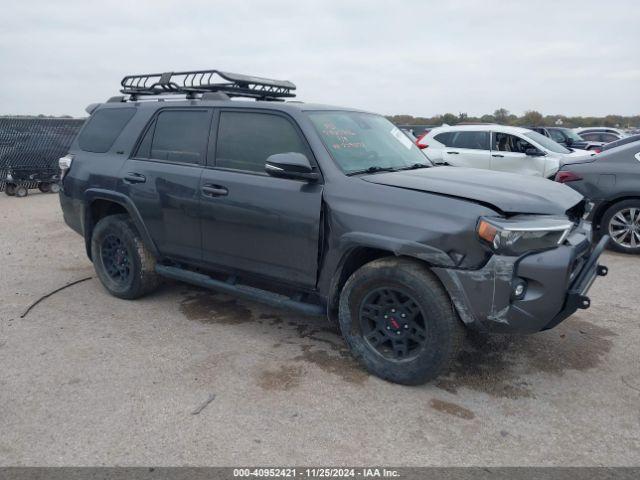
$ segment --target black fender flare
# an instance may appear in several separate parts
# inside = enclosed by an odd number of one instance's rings
[[[83,230],[87,255],[91,260],[91,239],[94,223],[91,214],[91,204],[96,200],[106,200],[117,204],[123,207],[128,213],[136,227],[146,248],[155,256],[159,257],[159,252],[148,231],[142,219],[138,210],[132,200],[125,195],[111,190],[92,188],[85,191],[84,200]]]
[[[431,266],[438,267],[456,267],[456,261],[444,251],[432,246],[405,239],[365,232],[350,232],[341,236],[338,243],[339,259],[331,277],[327,299],[327,303],[329,310],[340,294],[340,284],[343,279],[343,274],[345,265],[354,251],[360,248],[369,248],[389,252],[390,255],[411,257],[422,261]]]

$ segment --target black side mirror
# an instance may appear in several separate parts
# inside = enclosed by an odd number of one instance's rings
[[[541,151],[536,148],[528,148],[525,150],[525,154],[528,156],[538,157],[539,156],[545,156],[545,153]]]
[[[574,142],[573,138],[567,137],[565,138],[565,142],[567,146],[571,146]]]
[[[314,171],[309,159],[303,154],[294,152],[275,154],[268,157],[265,164],[265,170],[267,174],[274,177],[308,181],[313,182],[318,180],[319,176],[318,172]]]

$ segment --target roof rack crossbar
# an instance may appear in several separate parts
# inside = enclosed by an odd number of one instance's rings
[[[148,74],[130,75],[124,77],[121,82],[121,93],[131,95],[133,100],[142,95],[185,94],[190,95],[209,92],[221,92],[230,96],[254,98],[260,100],[276,100],[295,97],[294,91],[296,87],[292,82],[270,79],[214,70],[200,70],[196,71],[170,72]]]

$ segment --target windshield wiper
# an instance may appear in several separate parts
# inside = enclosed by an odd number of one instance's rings
[[[386,171],[395,171],[396,169],[397,168],[389,167],[371,166],[365,169],[355,170],[348,173],[346,175],[350,176],[360,174],[374,173]]]
[[[411,165],[397,169],[400,170],[412,170],[424,168],[429,168],[432,166],[431,165],[419,163],[415,163]]]

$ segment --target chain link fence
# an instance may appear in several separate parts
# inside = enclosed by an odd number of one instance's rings
[[[0,117],[0,192],[6,188],[8,174],[15,178],[28,179],[20,182],[28,188],[35,188],[37,181],[26,181],[30,178],[57,174],[57,162],[60,157],[66,154],[73,140],[86,120],[84,119],[37,118],[24,117]]]

